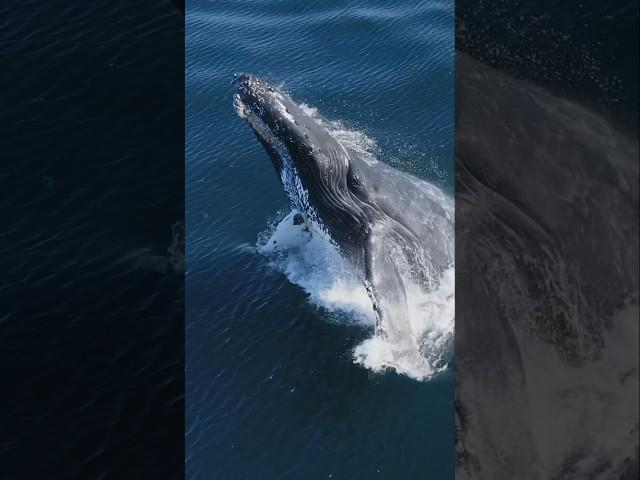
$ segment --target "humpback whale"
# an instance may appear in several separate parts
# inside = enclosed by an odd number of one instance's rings
[[[379,161],[366,158],[332,134],[324,117],[310,113],[281,90],[254,75],[242,74],[236,81],[234,104],[239,115],[246,119],[269,155],[284,189],[293,206],[301,215],[306,227],[315,235],[324,235],[351,264],[361,279],[371,300],[376,319],[376,335],[390,339],[395,348],[389,366],[413,356],[424,355],[411,332],[411,325],[407,303],[407,290],[410,285],[417,285],[426,292],[439,287],[443,273],[454,266],[454,210],[452,198],[435,185],[393,168]]]

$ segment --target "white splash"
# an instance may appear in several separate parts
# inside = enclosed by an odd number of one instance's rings
[[[294,225],[294,217],[298,212],[294,209],[274,227],[261,234],[257,245],[259,253],[270,259],[272,266],[286,275],[290,282],[301,287],[309,296],[309,302],[322,310],[333,321],[358,325],[372,331],[372,336],[361,343],[353,351],[354,362],[375,372],[392,370],[418,380],[427,380],[445,369],[453,338],[454,322],[454,272],[452,268],[446,271],[437,290],[426,292],[414,284],[408,283],[407,297],[410,331],[410,336],[403,345],[398,345],[381,335],[374,333],[375,317],[372,305],[359,273],[344,259],[327,236],[310,231],[305,224]],[[406,343],[413,346],[412,350],[406,351]],[[386,312],[391,315],[397,312]]]
[[[418,380],[427,380],[447,368],[447,361],[450,354],[454,328],[454,268],[445,271],[439,288],[431,292],[426,292],[416,284],[408,283],[407,299],[411,337],[411,343],[415,347],[415,351],[400,352],[396,345],[383,336],[376,335],[360,344],[354,351],[354,361],[374,371],[379,372],[390,369]]]
[[[258,252],[269,258],[272,266],[284,273],[291,282],[301,287],[308,293],[310,302],[326,311],[333,319],[342,321],[346,318],[353,323],[372,328],[375,324],[375,315],[364,285],[347,261],[340,254],[328,237],[321,232],[312,232],[306,224],[294,225],[294,216],[299,212],[294,209],[274,227],[261,234],[258,241]]]

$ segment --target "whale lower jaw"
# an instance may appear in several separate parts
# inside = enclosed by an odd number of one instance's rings
[[[279,165],[278,172],[283,188],[294,208],[304,216],[308,226],[313,222],[320,224],[318,215],[309,203],[309,198],[307,189],[303,186],[296,168],[285,145],[274,135],[269,127],[247,106],[242,101],[239,95],[235,93],[233,105],[238,116],[245,119],[249,124],[256,135],[268,146],[271,151],[271,155],[277,156],[277,162]]]

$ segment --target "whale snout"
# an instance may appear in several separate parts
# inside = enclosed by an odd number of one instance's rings
[[[237,93],[242,94],[247,94],[251,91],[253,87],[258,81],[257,77],[247,73],[244,73],[235,79],[236,89]]]
[[[255,94],[256,77],[246,73],[244,73],[237,78],[235,83],[236,85],[236,92],[240,99],[245,103],[252,101]]]
[[[268,101],[269,94],[274,92],[274,89],[265,81],[253,75],[245,73],[236,78],[236,92],[244,103],[253,106],[261,106]]]
[[[300,146],[308,143],[309,134],[307,130],[312,121],[291,98],[259,77],[246,73],[239,76],[236,80],[236,97],[242,103],[244,113],[250,113],[257,118],[281,140],[288,142],[293,142]]]

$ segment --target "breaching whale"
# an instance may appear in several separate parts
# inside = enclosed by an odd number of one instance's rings
[[[360,275],[370,297],[376,316],[376,334],[389,338],[394,346],[393,358],[397,361],[412,355],[421,355],[420,348],[411,332],[406,290],[411,283],[426,291],[432,291],[439,286],[443,273],[454,266],[454,210],[452,198],[435,185],[393,168],[379,161],[363,158],[361,154],[338,140],[327,127],[326,119],[309,113],[286,94],[258,77],[244,74],[237,79],[234,101],[238,114],[246,119],[269,155],[284,189],[294,208],[301,213],[308,229],[315,234],[327,236]]]

